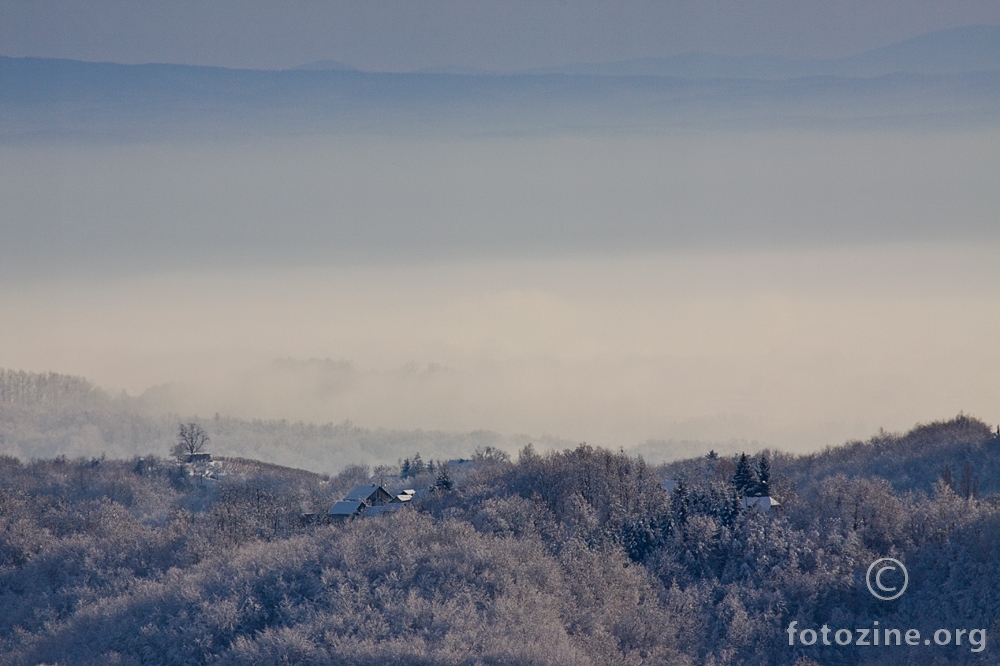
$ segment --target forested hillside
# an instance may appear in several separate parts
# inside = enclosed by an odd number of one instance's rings
[[[196,415],[167,413],[147,396],[111,395],[82,378],[54,373],[34,373],[0,369],[0,453],[19,458],[92,457],[126,458],[169,452],[179,421],[199,420]],[[214,414],[202,422],[211,437],[213,454],[242,457],[322,472],[336,471],[349,464],[376,464],[381,461],[394,460],[417,450],[434,457],[455,458],[478,448],[493,447],[514,450],[527,443],[526,437],[509,437],[485,430],[460,433],[419,430],[415,431],[362,428],[349,422],[317,424],[279,420],[247,420]]]
[[[219,461],[211,470],[160,458],[0,461],[0,664],[281,664],[810,664],[995,663],[993,643],[975,653],[966,645],[881,647],[788,645],[785,627],[794,619],[802,626],[917,628],[927,636],[939,627],[984,629],[992,639],[1000,629],[996,589],[1000,574],[1000,500],[992,471],[1000,444],[988,425],[962,415],[952,421],[920,426],[905,435],[886,435],[798,458],[782,455],[714,456],[654,467],[625,454],[586,446],[541,454],[526,446],[515,460],[495,448],[481,448],[471,462],[445,473],[396,478],[394,469],[351,466],[334,478],[235,458]],[[334,523],[317,518],[354,485],[372,479],[418,488],[418,498],[392,515]],[[898,557],[909,569],[909,591],[896,602],[880,602],[870,595],[863,580],[869,563],[882,556]],[[742,508],[740,495],[762,490],[779,500],[782,507],[765,512]],[[678,481],[670,494],[660,484],[668,478]]]

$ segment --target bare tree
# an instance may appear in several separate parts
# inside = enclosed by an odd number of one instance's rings
[[[476,449],[474,458],[477,462],[500,463],[505,463],[510,461],[510,455],[506,452],[500,449],[490,446],[480,447]]]
[[[182,424],[179,427],[177,442],[172,450],[172,454],[180,460],[185,460],[190,456],[197,453],[202,452],[209,441],[209,437],[200,425],[194,423]]]

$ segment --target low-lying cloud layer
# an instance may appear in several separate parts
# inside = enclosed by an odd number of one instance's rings
[[[0,291],[2,356],[6,366],[82,374],[105,386],[146,394],[151,407],[207,417],[215,412],[248,418],[283,418],[338,423],[347,419],[366,427],[545,434],[615,446],[633,446],[648,439],[757,440],[762,444],[805,450],[960,412],[997,421],[1000,320],[995,305],[1000,279],[993,247],[909,245],[868,248],[779,251],[633,253],[616,257],[281,269],[217,273],[202,271],[73,284],[55,283]]]

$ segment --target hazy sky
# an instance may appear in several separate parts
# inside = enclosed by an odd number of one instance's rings
[[[545,434],[618,447],[653,439],[749,439],[801,451],[964,412],[1000,422],[1000,228],[997,224],[1000,132],[701,132],[685,136],[337,137],[181,144],[0,146],[0,210],[7,241],[0,251],[0,366],[77,374],[134,394],[162,384],[161,405],[181,413],[354,422],[364,426]]]
[[[111,390],[155,391],[160,407],[184,414],[300,419],[406,429],[475,430],[555,436],[626,448],[650,439],[753,440],[797,451],[967,412],[996,424],[1000,418],[1000,132],[987,121],[948,128],[875,122],[865,130],[813,122],[809,129],[597,131],[573,129],[473,136],[443,127],[431,132],[391,128],[379,135],[286,136],[117,141],[46,138],[0,143],[0,367],[82,375]],[[829,57],[855,53],[942,28],[1000,22],[1000,2],[906,0],[711,2],[206,1],[1,0],[0,55],[279,68],[332,58],[366,69],[403,70],[448,65],[500,70],[700,51]]]
[[[786,130],[769,132],[701,132],[630,136],[580,134],[516,137],[409,136],[275,137],[251,141],[0,146],[0,209],[5,241],[0,248],[0,278],[10,281],[62,275],[120,275],[135,272],[392,261],[431,261],[642,252],[839,246],[887,243],[995,243],[1000,241],[999,208],[1000,134],[997,130],[939,132],[831,132]]]
[[[508,70],[586,61],[606,61],[698,51],[737,55],[756,53],[820,57],[848,55],[883,46],[938,29],[980,24],[1000,24],[1000,4],[993,0],[724,0],[623,1],[507,0],[211,0],[4,0],[0,5],[0,55],[54,57],[128,63],[163,62],[247,68],[281,69],[330,58],[367,70],[409,71],[423,67],[456,66]]]

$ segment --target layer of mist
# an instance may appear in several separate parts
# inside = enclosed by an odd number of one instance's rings
[[[174,413],[330,423],[352,422],[366,428],[544,435],[628,449],[648,440],[757,440],[763,445],[804,452],[885,428],[893,430],[964,411],[997,422],[999,353],[991,342],[1000,332],[1000,318],[994,305],[1000,277],[994,247],[912,245],[800,251],[629,254],[621,257],[361,266],[163,274],[108,280],[44,283],[0,289],[0,351],[6,367],[37,371],[55,368],[137,396],[144,393],[149,404]]]
[[[1000,207],[996,176],[1000,168],[1000,132],[729,132],[607,136],[582,134],[529,137],[323,137],[174,144],[0,146],[0,216],[4,221],[0,274],[6,282],[59,277],[292,266],[465,261],[633,253],[869,245],[885,243],[997,243],[1000,239],[995,213]]]

